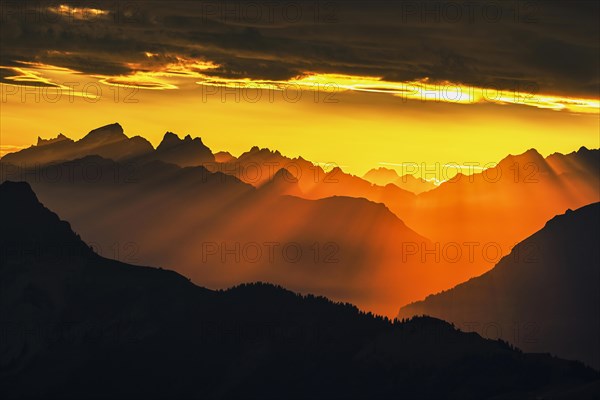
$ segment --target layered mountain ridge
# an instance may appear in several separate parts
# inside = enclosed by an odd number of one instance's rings
[[[443,321],[425,317],[397,323],[360,312],[350,304],[335,304],[322,297],[301,296],[272,285],[248,284],[217,292],[195,286],[182,276],[159,268],[139,267],[104,258],[92,252],[60,218],[40,204],[27,183],[4,182],[0,186],[0,244],[14,248],[15,256],[4,258],[0,272],[2,288],[0,308],[6,328],[0,346],[0,361],[3,377],[0,388],[6,399],[29,397],[58,398],[82,398],[93,388],[95,396],[154,399],[169,397],[202,398],[277,398],[308,397],[316,399],[385,398],[407,396],[413,399],[447,398],[456,399],[547,397],[596,392],[599,374],[583,366],[540,354],[525,354],[499,341],[486,340],[474,334],[462,333]],[[84,250],[59,259],[22,253],[20,243],[31,243],[45,250],[51,242],[64,248],[80,247]],[[469,376],[478,385],[464,385],[458,376]]]
[[[398,306],[449,288],[488,271],[521,240],[542,228],[547,220],[564,211],[600,201],[600,151],[583,148],[567,155],[554,154],[544,158],[533,148],[523,154],[507,156],[493,168],[470,175],[461,175],[417,195],[392,184],[381,186],[344,172],[342,168],[317,165],[300,157],[291,159],[274,150],[256,147],[236,158],[226,152],[213,155],[200,139],[187,136],[181,139],[169,131],[156,150],[141,137],[127,138],[117,123],[94,130],[76,143],[65,139],[6,155],[0,161],[1,180],[28,180],[42,201],[66,217],[83,237],[105,253],[112,252],[146,264],[162,265],[181,272],[198,283],[217,289],[250,280],[268,281],[299,291],[306,290],[391,316],[396,314]],[[31,159],[49,163],[32,166]]]

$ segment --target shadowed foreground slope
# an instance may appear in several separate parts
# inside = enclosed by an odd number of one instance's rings
[[[129,265],[96,256],[71,230],[70,226],[40,204],[28,184],[7,182],[0,185],[1,236],[2,254],[0,305],[3,339],[0,343],[0,390],[3,398],[254,398],[319,399],[352,398],[385,399],[389,398],[442,399],[522,398],[549,393],[580,393],[594,387],[599,375],[577,363],[567,362],[544,355],[526,355],[498,341],[484,340],[477,335],[462,333],[443,321],[424,317],[396,323],[358,312],[354,306],[330,303],[326,298],[303,297],[277,287],[262,284],[244,285],[219,293],[195,286],[185,278],[171,271]]]
[[[476,331],[490,337],[504,339],[527,351],[551,353],[561,357],[583,361],[597,369],[600,368],[600,256],[599,241],[600,203],[595,203],[550,219],[544,228],[520,243],[489,272],[447,291],[428,297],[423,301],[410,304],[400,310],[399,317],[426,314],[452,322],[463,329]]]

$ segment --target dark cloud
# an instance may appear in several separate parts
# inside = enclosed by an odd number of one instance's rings
[[[143,69],[152,69],[173,61],[176,56],[213,61],[221,66],[205,73],[221,77],[281,80],[297,76],[305,71],[381,76],[387,79],[403,81],[424,78],[513,89],[525,83],[538,87],[541,92],[591,97],[597,97],[599,89],[599,4],[592,1],[483,1],[422,1],[373,2],[361,1],[335,2],[326,1],[274,2],[136,1],[26,2],[2,2],[2,17],[0,63],[11,66],[16,61],[34,61],[66,67],[91,74],[114,75],[129,74],[136,63]],[[95,8],[107,11],[96,15],[86,8]],[[70,6],[62,12],[54,12],[60,4]],[[158,57],[146,58],[145,52],[158,53]]]

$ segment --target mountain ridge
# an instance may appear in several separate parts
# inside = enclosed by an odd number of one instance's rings
[[[17,164],[38,165],[43,166],[48,164],[80,158],[91,155],[97,155],[117,161],[148,162],[154,160],[159,160],[177,164],[184,167],[189,166],[199,166],[206,163],[214,162],[214,156],[208,147],[203,144],[201,138],[193,138],[187,134],[183,139],[171,132],[166,132],[163,139],[155,149],[148,140],[139,135],[128,137],[119,123],[113,123],[89,131],[84,137],[75,141],[61,134],[52,139],[43,139],[39,136],[37,144],[17,152],[5,154],[0,160],[6,163]]]
[[[428,296],[423,300],[403,306],[398,315],[403,318],[413,315],[427,314],[453,322],[461,326],[468,321],[478,321],[480,330],[483,323],[495,323],[499,329],[491,330],[491,335],[497,335],[529,351],[546,351],[566,358],[582,360],[595,368],[600,369],[600,345],[597,339],[600,335],[600,326],[597,317],[600,313],[600,297],[597,292],[600,279],[600,251],[595,244],[600,240],[597,228],[600,218],[600,203],[593,203],[575,210],[569,210],[548,220],[543,228],[522,241],[491,270],[445,291]],[[530,329],[538,332],[537,337],[524,338],[511,335],[514,320],[527,323]],[[551,292],[544,289],[552,288]]]
[[[510,398],[582,390],[600,378],[598,373],[581,365],[544,355],[525,354],[500,341],[483,339],[477,335],[460,332],[448,323],[429,317],[418,317],[400,323],[362,312],[350,304],[336,304],[325,298],[309,295],[301,296],[280,287],[258,283],[239,285],[228,290],[214,291],[193,285],[181,275],[158,268],[134,266],[87,253],[67,258],[51,265],[46,259],[10,260],[0,269],[4,291],[0,303],[3,319],[10,327],[0,344],[0,361],[5,379],[0,382],[0,388],[7,399],[27,397],[62,398],[81,398],[93,388],[95,396],[155,399],[167,397],[230,398],[266,398],[360,399],[374,395],[385,398],[405,396],[416,399],[445,398],[467,399],[488,398]],[[0,211],[3,217],[13,213],[14,218],[0,227],[0,242],[24,242],[17,232],[23,217],[44,214],[51,217],[35,219],[28,229],[40,232],[54,232],[52,225],[69,226],[39,202],[26,183],[0,183]],[[58,237],[66,246],[76,241],[85,246],[69,228],[70,234]],[[468,376],[480,385],[463,385],[459,376]],[[32,331],[30,327],[43,324],[45,332]],[[43,235],[38,237],[41,246],[51,238]],[[24,200],[12,204],[5,199]],[[437,385],[426,384],[433,378]]]

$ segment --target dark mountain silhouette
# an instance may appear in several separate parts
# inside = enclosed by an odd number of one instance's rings
[[[210,149],[203,144],[201,139],[197,137],[192,139],[190,135],[185,136],[182,140],[175,134],[171,132],[167,132],[151,157],[153,159],[175,164],[183,167],[194,166],[199,166],[205,163],[214,162],[215,158]]]
[[[62,134],[58,134],[56,138],[44,139],[40,137],[38,137],[37,146],[40,147],[44,145],[52,144],[60,142],[73,142],[73,141]]]
[[[59,162],[72,160],[94,155],[117,161],[128,161],[145,162],[157,160],[175,164],[183,167],[192,166],[198,166],[215,160],[210,149],[203,144],[200,138],[191,138],[188,134],[184,139],[180,139],[176,134],[169,132],[165,134],[163,140],[155,150],[147,140],[139,136],[127,137],[120,124],[115,123],[92,130],[80,140],[74,141],[61,134],[56,138],[46,140],[38,138],[38,144],[14,153],[9,153],[2,158],[2,162],[19,166],[42,166]]]
[[[429,241],[408,227],[383,205],[363,199],[338,196],[319,200],[310,200],[288,196],[298,192],[296,178],[281,169],[272,180],[257,189],[231,175],[210,172],[203,167],[182,167],[157,161],[146,163],[120,163],[94,156],[33,170],[16,171],[5,165],[5,177],[28,180],[43,202],[67,218],[78,232],[102,254],[123,260],[158,265],[173,269],[191,278],[196,283],[213,288],[222,288],[249,281],[267,281],[299,291],[327,295],[335,300],[355,302],[360,308],[394,316],[398,305],[420,298],[433,290],[446,288],[440,278],[454,273],[452,268],[444,269],[443,265],[423,266],[418,257],[403,260],[404,245],[418,246]]]
[[[489,272],[449,290],[404,307],[400,311],[399,317],[426,314],[441,318],[461,326],[471,323],[473,329],[493,337],[500,337],[528,351],[549,352],[564,358],[581,360],[596,368],[600,369],[600,255],[599,244],[600,203],[595,203],[553,218],[541,230],[520,243]]]
[[[547,160],[554,170],[558,173],[566,173],[581,172],[585,173],[598,167],[599,160],[598,162],[597,150],[590,150],[583,146],[576,152],[573,152],[565,155],[560,153],[554,153],[547,157]]]
[[[301,296],[272,285],[252,284],[217,292],[198,287],[174,272],[153,268],[133,266],[104,258],[92,252],[58,217],[40,204],[27,183],[4,182],[0,187],[1,242],[3,251],[0,300],[4,340],[0,341],[1,391],[4,398],[187,398],[336,399],[393,398],[432,399],[535,398],[574,393],[596,393],[598,374],[578,363],[566,362],[543,354],[524,354],[504,343],[461,332],[443,321],[423,316],[399,323],[359,312],[352,304],[335,304],[322,297]],[[55,253],[57,248],[76,250]]]
[[[93,252],[72,230],[67,222],[59,220],[57,215],[51,212],[42,206],[28,184],[24,182],[9,182],[0,183],[0,198],[2,202],[2,220],[3,224],[2,235],[2,261],[11,263],[12,258],[25,262],[49,255],[62,257],[61,251],[65,250],[83,256],[91,256]],[[20,252],[27,249],[27,252]]]
[[[380,167],[378,168],[369,170],[362,178],[379,186],[385,186],[389,184],[393,184],[403,189],[416,194],[435,189],[436,185],[432,182],[414,176],[410,174],[406,174],[400,177],[394,169]]]
[[[2,159],[2,163],[8,163],[20,166],[37,166],[75,159],[91,155],[97,155],[116,160],[133,159],[154,151],[152,145],[145,139],[139,136],[129,138],[124,134],[123,128],[117,123],[91,130],[82,140],[74,141],[60,134],[56,139],[44,140],[38,138],[38,145],[29,147],[18,152],[6,154]]]

